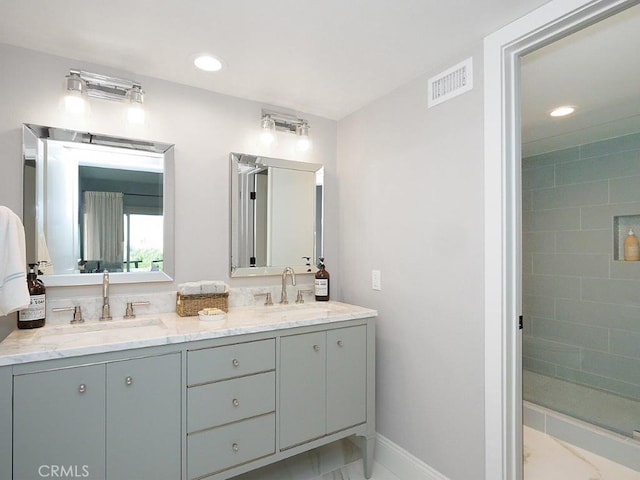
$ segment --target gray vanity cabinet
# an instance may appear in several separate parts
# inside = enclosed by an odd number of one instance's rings
[[[90,365],[14,376],[13,420],[14,424],[13,449],[13,478],[23,480],[46,478],[62,468],[73,473],[67,477],[76,476],[91,479],[103,479],[105,472],[105,378],[104,365]]]
[[[13,439],[14,479],[24,480],[60,476],[65,473],[66,478],[78,478],[115,480],[148,478],[173,480],[181,477],[181,410],[180,353],[36,372],[14,376]]]
[[[366,326],[351,327],[282,337],[281,342],[280,371],[280,448],[283,450],[344,429],[366,422],[367,402],[367,337]]]
[[[225,480],[344,438],[360,437],[366,479],[370,477],[375,439],[375,317],[364,317],[171,344],[20,363],[0,368],[0,480],[33,480],[41,478],[85,478],[91,480]]]

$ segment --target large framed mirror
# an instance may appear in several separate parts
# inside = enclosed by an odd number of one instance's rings
[[[101,284],[103,271],[109,271],[112,283],[172,281],[174,269],[174,163],[172,144],[142,141],[25,123],[23,127],[23,222],[25,226],[27,263],[38,263],[44,283],[49,286]]]
[[[301,162],[237,153],[230,153],[230,186],[231,197],[230,226],[231,238],[230,271],[232,277],[272,275],[282,274],[284,267],[293,267],[296,273],[314,273],[323,248],[323,196],[324,170],[321,164]]]

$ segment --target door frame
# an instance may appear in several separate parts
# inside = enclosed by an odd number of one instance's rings
[[[484,313],[485,325],[485,480],[522,480],[522,407],[521,334],[516,321],[521,312],[521,251],[520,124],[519,120],[520,106],[519,87],[520,57],[636,4],[639,0],[553,0],[484,39],[484,141],[484,199],[485,227],[484,231],[485,301]]]

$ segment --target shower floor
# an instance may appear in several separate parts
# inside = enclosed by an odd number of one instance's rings
[[[640,402],[602,391],[528,371],[523,371],[523,399],[533,403],[582,420],[615,432],[632,438],[634,429],[640,431]]]

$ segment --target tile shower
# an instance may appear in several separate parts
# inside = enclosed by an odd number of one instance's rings
[[[640,435],[640,262],[624,262],[621,250],[624,237],[630,227],[640,236],[640,133],[637,133],[522,159],[523,311],[525,318],[523,342],[524,400],[548,408],[630,438]]]

